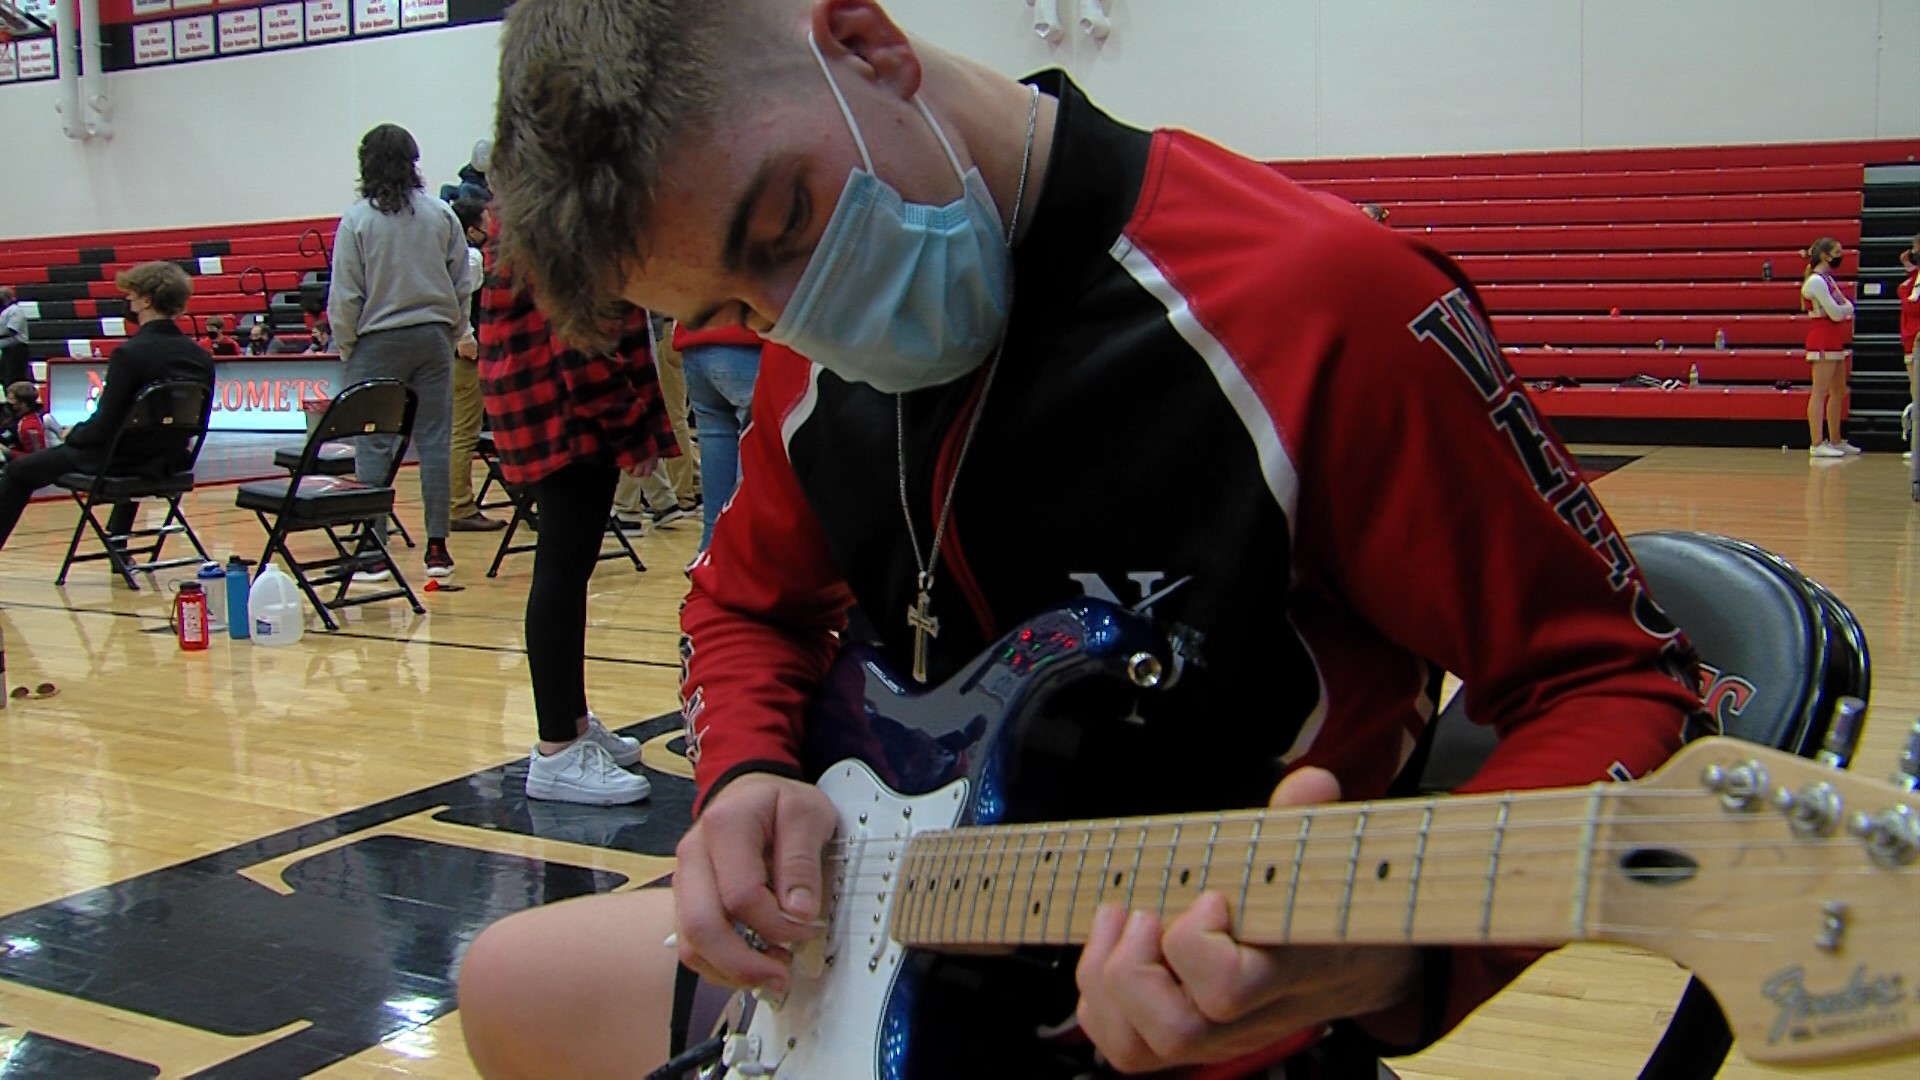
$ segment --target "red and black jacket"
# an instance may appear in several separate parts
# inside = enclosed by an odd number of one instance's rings
[[[1446,257],[1254,162],[1184,132],[1129,129],[1101,113],[1061,74],[1036,80],[1061,103],[1051,162],[1030,232],[1015,254],[1017,291],[1003,357],[961,477],[932,601],[942,629],[931,650],[930,677],[942,680],[1020,619],[1089,591],[1128,601],[1189,576],[1153,613],[1203,632],[1205,667],[1141,704],[1152,752],[1111,778],[1175,809],[1266,790],[1285,767],[1325,766],[1353,799],[1383,795],[1433,714],[1440,671],[1463,677],[1471,716],[1500,730],[1500,747],[1470,786],[1478,790],[1574,785],[1653,768],[1678,747],[1684,718],[1698,706],[1688,649],[1648,596],[1621,537],[1504,362],[1472,286]],[[742,771],[796,771],[799,716],[855,603],[896,663],[910,657],[915,568],[897,494],[894,399],[766,346],[737,491],[693,577],[683,614],[686,718],[702,799]],[[980,382],[977,377],[905,397],[907,485],[918,537],[927,543]],[[1429,969],[1426,1039],[1451,1026],[1538,955],[1520,950],[1457,949]]]

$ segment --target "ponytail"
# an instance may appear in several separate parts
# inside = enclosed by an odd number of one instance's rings
[[[1803,282],[1814,275],[1822,263],[1834,258],[1840,250],[1840,243],[1832,237],[1821,237],[1801,253],[1807,262],[1803,277]]]

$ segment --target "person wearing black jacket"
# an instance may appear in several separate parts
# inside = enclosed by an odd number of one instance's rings
[[[192,292],[192,280],[178,265],[165,262],[149,262],[131,268],[116,276],[116,285],[126,296],[129,314],[140,324],[137,332],[111,354],[101,394],[92,417],[73,426],[62,445],[12,459],[0,473],[0,546],[5,544],[35,490],[70,472],[94,472],[107,468],[134,475],[163,475],[186,468],[188,446],[172,433],[157,431],[123,440],[113,461],[106,457],[114,438],[128,418],[136,395],[150,383],[180,379],[202,380],[211,393],[215,367],[209,354],[171,321],[184,310]],[[108,522],[107,533],[117,536],[131,531],[138,504],[124,501],[115,505]]]

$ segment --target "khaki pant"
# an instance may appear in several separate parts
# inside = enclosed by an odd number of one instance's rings
[[[682,456],[663,461],[666,482],[671,485],[672,493],[678,505],[691,506],[701,489],[697,449],[688,421],[688,396],[682,356],[668,342],[661,342],[657,352],[657,369],[665,403],[669,411],[674,434]]]
[[[450,517],[456,520],[477,513],[472,472],[475,449],[484,414],[483,397],[476,361],[455,356],[453,367],[452,390],[453,399],[450,444],[451,477],[449,485]]]

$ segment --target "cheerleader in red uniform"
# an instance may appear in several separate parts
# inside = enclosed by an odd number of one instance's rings
[[[1910,402],[1902,412],[1902,441],[1911,441],[1916,407],[1914,402],[1920,401],[1920,380],[1916,376],[1916,339],[1920,339],[1920,236],[1915,236],[1909,250],[1901,252],[1899,256],[1902,266],[1909,272],[1898,288],[1901,316],[1900,324],[1901,348],[1910,387]],[[1903,457],[1911,460],[1910,449]]]
[[[1861,451],[1841,437],[1844,401],[1848,383],[1848,347],[1851,342],[1854,307],[1832,276],[1844,253],[1840,242],[1830,237],[1822,237],[1806,250],[1807,266],[1801,292],[1804,310],[1812,317],[1807,337],[1807,358],[1812,368],[1813,387],[1808,409],[1811,458],[1840,458]]]

